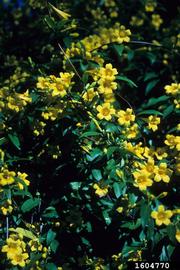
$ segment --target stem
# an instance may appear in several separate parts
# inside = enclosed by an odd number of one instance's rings
[[[7,215],[6,220],[6,239],[10,238],[9,237],[9,217]]]

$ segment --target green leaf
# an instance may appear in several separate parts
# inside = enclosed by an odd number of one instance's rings
[[[46,239],[47,245],[50,245],[51,243],[55,238],[56,237],[56,233],[51,229],[50,228],[47,234],[47,238]]]
[[[131,87],[138,87],[133,81],[124,76],[117,76],[116,79],[127,82]]]
[[[149,72],[145,74],[144,81],[148,81],[150,79],[157,78],[158,76],[159,75],[153,72]]]
[[[55,27],[55,21],[49,16],[45,16],[44,22],[45,21],[46,22],[49,27],[49,28],[54,29]]]
[[[156,110],[144,110],[146,111],[142,111],[136,114],[139,115],[158,115],[162,116],[164,114]]]
[[[36,198],[34,199],[32,198],[27,200],[22,204],[21,208],[22,212],[25,212],[23,213],[31,211],[32,209],[39,205],[40,201],[40,199]]]
[[[95,136],[100,136],[101,134],[101,133],[94,131],[89,131],[84,133],[79,137],[81,138]]]
[[[160,103],[169,99],[169,96],[164,95],[162,96],[161,96],[157,98],[150,98],[148,102],[141,107],[146,108],[159,104],[157,103]]]
[[[116,150],[117,150],[118,152],[119,148],[120,147],[114,146],[110,147],[107,149],[107,156],[109,159]]]
[[[57,270],[57,266],[53,263],[47,263],[45,267],[46,267],[46,270]]]
[[[4,144],[7,140],[5,137],[1,137],[3,138],[0,138],[0,145]]]
[[[171,241],[176,242],[176,238],[175,237],[176,233],[176,229],[174,225],[172,224],[171,224],[166,227],[166,228],[168,236]]]
[[[8,134],[8,136],[10,140],[17,149],[20,150],[20,143],[19,139],[15,133],[13,134]]]
[[[78,190],[81,186],[81,182],[71,182],[70,185],[73,190]]]
[[[163,119],[170,115],[172,113],[174,109],[174,105],[171,105],[167,107],[163,112]]]
[[[55,239],[51,242],[50,247],[53,253],[54,252],[55,253],[59,245],[59,242]]]
[[[122,192],[122,188],[120,184],[115,182],[113,185],[113,188],[116,198],[119,198],[121,196]]]
[[[147,84],[147,86],[145,90],[145,93],[146,95],[149,94],[152,89],[156,86],[159,81],[159,79],[155,79],[157,80],[153,80]]]
[[[124,45],[120,44],[113,44],[112,46],[116,52],[118,56],[122,56],[123,51],[124,49]]]
[[[127,222],[121,225],[122,228],[127,228],[131,230],[134,230],[138,228],[139,226],[140,228],[141,223],[141,219],[137,219],[137,221],[135,222]]]
[[[94,169],[93,168],[92,173],[93,177],[98,181],[100,181],[102,179],[102,175],[100,170]]]
[[[169,261],[168,255],[166,249],[166,248],[167,247],[163,246],[160,256],[160,261]]]
[[[102,214],[107,225],[110,225],[111,221],[111,219],[107,210],[104,210],[102,213]]]
[[[92,150],[91,153],[86,155],[87,159],[87,161],[90,161],[91,162],[98,158],[101,158],[103,153],[102,152],[99,148],[96,148]]]
[[[140,211],[141,223],[144,228],[146,225],[148,225],[148,223],[150,218],[151,210],[149,206],[144,200],[141,205]]]

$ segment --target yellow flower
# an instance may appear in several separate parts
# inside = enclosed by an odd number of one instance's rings
[[[152,186],[153,182],[151,178],[150,179],[150,175],[147,171],[143,170],[139,170],[141,171],[135,171],[133,174],[135,182],[135,184],[133,184],[141,190],[146,190],[148,186],[149,187]]]
[[[152,24],[157,31],[160,27],[160,26],[163,22],[163,21],[159,14],[153,14],[152,17]]]
[[[12,202],[9,198],[0,209],[1,209],[3,215],[7,215],[7,214],[12,212],[13,208],[12,206]]]
[[[131,19],[130,24],[133,26],[142,26],[144,22],[144,20],[143,19],[136,16],[132,16]]]
[[[20,239],[15,239],[11,237],[9,237],[6,241],[7,245],[5,245],[3,246],[1,251],[4,252],[8,253],[7,254],[7,258],[10,259],[13,257],[16,252],[22,252],[22,243]]]
[[[138,133],[138,125],[137,124],[133,124],[133,125],[128,127],[128,125],[125,130],[122,131],[123,135],[124,133],[125,135],[128,139],[133,139],[137,137]]]
[[[107,77],[105,78],[101,78],[98,82],[99,86],[98,89],[99,93],[104,94],[110,94],[114,91],[112,90],[116,90],[117,88],[117,83],[113,81]]]
[[[11,263],[14,265],[19,265],[20,267],[24,267],[26,265],[26,261],[25,260],[29,257],[28,253],[23,253],[19,251],[19,252],[14,253],[14,254],[11,259]]]
[[[118,30],[118,38],[117,42],[121,43],[124,42],[128,42],[130,41],[130,37],[129,36],[131,35],[131,31],[130,30],[125,28],[125,26],[121,25],[119,29]],[[116,33],[116,30],[115,31]]]
[[[148,118],[148,128],[154,130],[152,131],[156,131],[158,128],[159,123],[160,125],[160,118],[155,115],[150,115]]]
[[[112,93],[106,94],[108,93],[104,93],[103,95],[104,99],[104,102],[107,103],[113,103],[116,99],[115,100],[115,95]]]
[[[142,159],[143,159],[143,156],[142,155],[144,151],[143,147],[141,147],[142,143],[141,142],[135,145],[132,144],[132,143],[125,141],[124,144],[125,149],[126,149],[130,152],[134,154],[138,157]]]
[[[36,85],[36,87],[40,89],[44,89],[48,88],[50,83],[49,82],[49,78],[39,77],[38,76],[38,81]]]
[[[17,175],[16,174],[14,171],[10,171],[6,169],[2,169],[4,170],[0,173],[0,185],[5,186],[5,185],[9,185],[13,183],[14,183],[15,179],[13,178]]]
[[[108,187],[107,186],[105,187],[101,187],[97,184],[94,184],[93,187],[96,191],[95,190],[95,194],[99,196],[99,197],[103,197],[107,195],[108,191]]]
[[[108,63],[110,64],[106,64],[105,67],[104,69],[104,67],[100,68],[99,72],[99,76],[102,78],[108,78],[108,79],[113,81],[115,79],[115,75],[116,75],[118,74],[117,69],[112,67],[112,64]]]
[[[180,244],[180,230],[178,230],[177,229],[176,234],[175,236],[177,240]]]
[[[130,125],[130,123],[135,121],[135,116],[132,111],[132,109],[128,108],[125,110],[127,111],[121,110],[117,113],[118,119],[118,123],[121,125],[126,125],[126,126]]]
[[[167,134],[166,137],[165,144],[169,146],[170,149],[176,148],[179,152],[180,148],[180,136],[176,136],[169,134]]]
[[[157,4],[156,2],[152,0],[148,0],[145,5],[145,11],[148,12],[153,12]]]
[[[162,224],[169,225],[170,223],[170,218],[171,218],[173,214],[171,210],[165,210],[164,206],[162,205],[159,206],[157,211],[152,211],[151,216],[151,217],[155,219],[156,225],[161,226]]]
[[[147,162],[144,164],[139,164],[139,165],[141,169],[141,170],[145,171],[150,174],[152,174],[150,175],[154,174],[155,167],[154,162],[155,161],[151,158],[149,158]]]
[[[174,95],[176,95],[180,93],[180,83],[173,83],[170,85],[166,85],[164,88],[167,94]]]
[[[162,147],[158,147],[154,152],[154,154],[158,160],[162,160],[162,159],[167,157],[168,155],[166,152],[166,148]]]
[[[113,115],[115,114],[115,110],[113,107],[112,109],[110,103],[104,103],[102,106],[100,105],[97,106],[97,110],[99,113],[98,112],[97,116],[100,120],[103,119],[108,120],[106,121],[111,120],[112,116]]]
[[[167,164],[165,163],[160,163],[160,165],[159,166],[155,166],[155,170],[154,171],[155,175],[154,180],[157,182],[161,181],[161,180],[165,182],[166,183],[168,183],[170,181],[170,177],[172,173],[172,170],[171,170],[167,168]]]
[[[122,213],[123,211],[123,207],[119,207],[115,210],[119,213]]]
[[[29,186],[30,182],[28,179],[25,178],[29,176],[25,173],[18,172],[17,175],[18,179],[19,177],[21,181],[27,186]],[[18,182],[18,185],[19,189],[23,190],[24,189],[24,185],[20,182]]]
[[[89,101],[89,102],[93,100],[93,98],[98,94],[93,90],[95,89],[91,88],[87,90],[88,91],[84,93],[83,96],[82,96],[85,101]]]

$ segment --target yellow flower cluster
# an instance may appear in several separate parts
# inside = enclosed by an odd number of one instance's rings
[[[10,171],[6,168],[2,168],[0,174],[0,191],[2,191],[2,187],[7,185],[16,184],[20,190],[24,189],[24,186],[28,186],[30,184],[29,180],[26,179],[28,175],[25,173],[18,172],[17,175],[15,171]]]
[[[158,163],[160,164],[155,165],[155,160],[151,157],[149,157],[148,160],[143,163],[136,162],[135,164],[138,169],[136,168],[135,172],[133,173],[135,184],[135,186],[139,188],[141,190],[146,190],[148,186],[149,188],[151,185],[152,187],[153,181],[158,182],[162,181],[166,183],[169,183],[171,175],[172,175],[172,170],[168,168],[166,163],[164,162]]]
[[[166,94],[169,94],[175,96],[179,94],[180,94],[180,83],[171,83],[171,85],[166,85],[164,88],[166,92]]]
[[[4,87],[0,89],[0,111],[5,110],[9,110],[17,112],[21,111],[29,102],[30,104],[32,100],[31,98],[28,90],[24,93],[18,93],[14,91],[11,92],[8,87]]]
[[[39,241],[38,237],[37,237],[30,231],[19,228],[16,229],[12,228],[8,229],[11,231],[16,231],[16,233],[15,234],[11,234],[9,238],[6,241],[6,245],[3,246],[1,251],[5,253],[6,253],[7,259],[10,260],[11,264],[15,266],[19,266],[24,268],[24,267],[30,263],[29,257],[29,253],[32,252],[41,252],[41,256],[45,259],[46,258],[49,251],[47,247],[43,246]],[[24,241],[24,237],[27,237],[31,239],[30,241]],[[38,260],[36,264],[38,270],[42,269],[37,265],[39,265]]]
[[[151,22],[155,29],[158,30],[159,30],[160,27],[163,22],[163,21],[159,14],[152,14],[152,21]]]
[[[20,239],[16,234],[12,234],[6,241],[6,246],[5,244],[2,248],[2,252],[5,252],[7,257],[11,262],[12,265],[16,266],[25,267],[27,260],[29,256],[27,252],[26,251],[26,243],[22,240],[22,236]]]
[[[116,42],[120,44],[124,42],[129,42],[130,40],[131,32],[128,28],[127,30],[124,25],[120,25],[119,23],[116,23],[113,27],[109,28],[102,28],[98,29],[98,34],[91,35],[87,37],[86,37],[79,42],[75,44],[76,43],[72,43],[71,48],[66,49],[66,58],[64,62],[64,64],[66,63],[66,59],[69,58],[80,55],[84,56],[87,60],[92,60],[102,65],[104,61],[97,53],[97,49],[114,42]]]
[[[38,77],[38,81],[36,85],[38,89],[45,90],[46,92],[44,93],[48,94],[48,93],[53,97],[59,97],[63,98],[71,88],[72,84],[73,84],[71,80],[74,75],[75,74],[66,72],[64,73],[60,72],[60,76],[58,77],[51,75],[48,77]]]

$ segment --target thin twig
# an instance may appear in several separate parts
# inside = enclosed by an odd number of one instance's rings
[[[60,44],[59,42],[58,45],[60,49],[64,55],[64,56],[68,62],[69,62],[77,76],[78,76],[81,81],[82,79],[75,67],[69,58],[66,54],[64,50]]]

